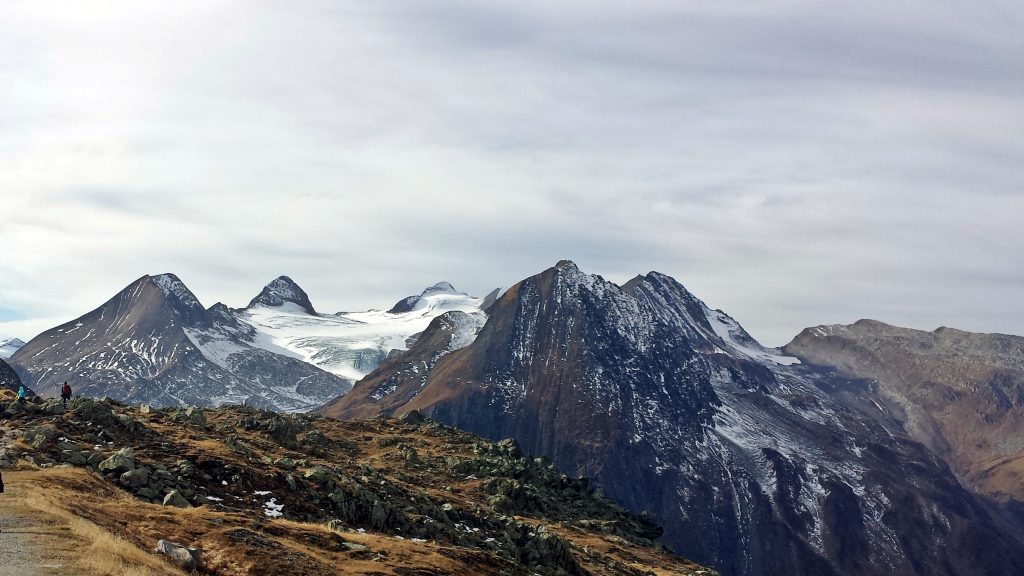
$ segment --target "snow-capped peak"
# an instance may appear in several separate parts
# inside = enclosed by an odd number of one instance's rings
[[[297,305],[310,314],[317,315],[305,291],[300,287],[289,276],[280,276],[266,285],[259,295],[250,301],[248,308],[252,308],[258,305],[277,307],[290,303]]]
[[[25,345],[25,342],[17,338],[9,338],[11,339],[0,340],[0,359],[8,359],[20,348]]]
[[[148,279],[167,296],[176,299],[188,308],[203,310],[203,308],[199,301],[195,296],[175,274],[168,273],[152,276]]]
[[[464,294],[456,290],[452,284],[446,281],[442,281],[424,290],[421,294],[422,297],[434,294],[441,294],[464,295]]]

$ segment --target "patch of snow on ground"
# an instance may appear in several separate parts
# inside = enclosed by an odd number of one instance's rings
[[[264,512],[267,517],[274,518],[280,517],[284,514],[282,512],[285,505],[276,503],[276,498],[272,498],[264,504]]]

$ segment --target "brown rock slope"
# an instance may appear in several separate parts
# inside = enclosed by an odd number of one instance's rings
[[[872,381],[855,393],[873,399],[879,408],[898,421],[910,435],[944,458],[967,486],[990,495],[1024,500],[1024,338],[997,334],[980,334],[945,328],[929,332],[898,327],[871,320],[862,320],[850,325],[832,325],[805,329],[784,349],[806,362],[835,368],[847,375]]]
[[[0,424],[7,462],[26,462],[45,467],[61,462],[73,466],[39,481],[39,489],[66,495],[70,510],[144,550],[152,550],[160,538],[199,549],[201,573],[224,575],[292,575],[591,574],[596,575],[711,574],[652,543],[661,530],[595,494],[583,481],[566,478],[546,460],[525,458],[513,441],[490,443],[469,434],[416,418],[348,423],[307,416],[285,416],[244,407],[209,410],[142,410],[107,401],[75,399],[66,413],[56,401],[30,402],[26,411],[8,410]]]

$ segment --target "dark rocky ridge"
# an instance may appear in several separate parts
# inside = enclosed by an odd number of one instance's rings
[[[913,437],[945,459],[968,487],[1000,498],[1024,501],[1024,338],[998,334],[976,334],[942,327],[932,332],[902,328],[870,320],[862,320],[852,325],[820,326],[803,330],[785,349],[806,362],[833,368],[850,377],[866,380],[864,385],[847,394],[850,401],[873,402]]]
[[[675,550],[732,574],[880,575],[885,574],[1012,574],[1024,561],[1020,526],[1006,519],[997,507],[962,488],[944,463],[930,451],[858,407],[828,393],[837,379],[812,367],[780,365],[730,318],[708,308],[671,278],[652,272],[620,287],[580,272],[572,263],[564,262],[511,288],[489,308],[489,318],[473,345],[445,354],[425,338],[357,384],[353,391],[322,409],[328,416],[355,418],[420,411],[446,423],[492,438],[515,437],[529,453],[548,455],[566,473],[592,477],[604,493],[633,510],[653,512],[666,529],[665,541]]]
[[[5,389],[15,391],[21,386],[21,380],[15,372],[4,360],[0,359],[0,389]]]

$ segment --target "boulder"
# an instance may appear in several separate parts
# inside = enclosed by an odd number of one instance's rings
[[[99,463],[98,470],[102,472],[107,472],[121,474],[136,468],[135,454],[130,446],[119,450],[114,454],[105,460]]]
[[[114,427],[117,423],[111,408],[107,403],[80,396],[72,399],[68,406],[73,410],[77,411],[79,418],[85,421],[90,422],[103,428],[107,428]]]
[[[281,445],[287,447],[293,447],[297,445],[297,435],[299,431],[298,427],[289,419],[277,416],[272,419],[267,425],[266,429],[271,438]]]
[[[160,539],[154,551],[168,556],[174,564],[187,571],[194,571],[198,569],[200,564],[200,550],[196,548],[189,548],[169,541]]]
[[[286,457],[281,457],[274,461],[273,464],[275,466],[287,470],[292,470],[296,468],[297,464],[293,459]]]
[[[143,487],[149,483],[150,474],[148,469],[144,467],[141,467],[122,473],[119,478],[120,484],[129,488],[135,489]]]
[[[400,421],[404,424],[409,424],[416,425],[421,424],[426,421],[426,419],[419,410],[413,410],[401,416]]]
[[[306,470],[303,476],[306,479],[321,485],[327,484],[335,479],[335,474],[331,469],[321,466],[317,466],[310,469]]]
[[[193,406],[188,408],[184,411],[184,415],[188,423],[197,426],[205,426],[207,422],[203,411],[197,407]]]
[[[512,458],[522,458],[524,455],[518,442],[512,438],[507,438],[500,441],[496,445],[500,454]]]
[[[178,490],[173,490],[164,497],[163,506],[171,506],[179,508],[191,508],[192,506],[184,496]]]

